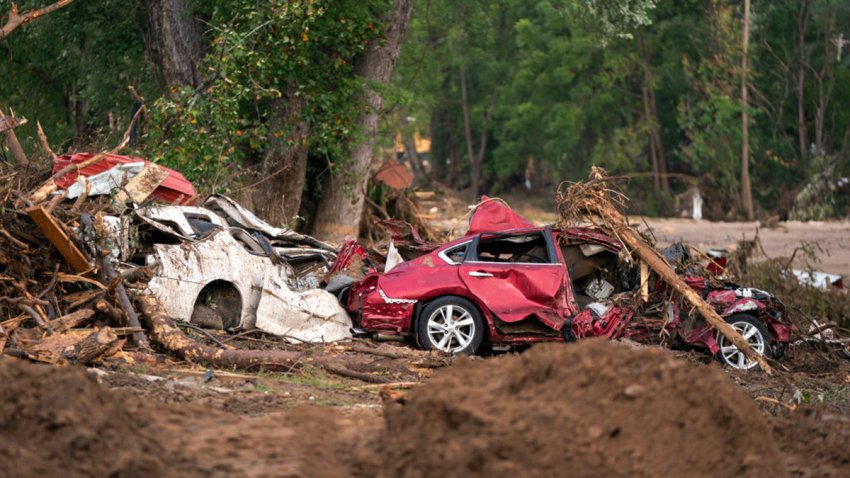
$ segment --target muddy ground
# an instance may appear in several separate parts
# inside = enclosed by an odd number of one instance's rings
[[[34,476],[488,476],[511,474],[538,476],[715,476],[718,468],[734,476],[850,476],[850,361],[808,345],[792,348],[773,376],[725,369],[706,354],[593,341],[570,345],[550,344],[515,353],[452,360],[417,351],[407,345],[355,341],[313,348],[310,353],[342,359],[350,368],[384,377],[389,384],[369,384],[310,367],[285,373],[210,371],[162,356],[131,354],[90,370],[33,365],[7,356],[0,361],[0,469],[0,477]]]

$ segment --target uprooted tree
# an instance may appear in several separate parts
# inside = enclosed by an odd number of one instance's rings
[[[687,284],[678,275],[656,249],[646,242],[633,226],[629,225],[627,218],[620,210],[625,204],[626,198],[614,188],[606,171],[597,167],[593,167],[587,180],[571,184],[563,183],[556,194],[555,201],[562,227],[566,228],[580,222],[589,221],[611,236],[622,242],[628,252],[637,256],[680,296],[685,301],[692,305],[712,327],[738,347],[748,358],[757,362],[763,371],[770,374],[771,369],[763,356],[755,352],[748,342]]]

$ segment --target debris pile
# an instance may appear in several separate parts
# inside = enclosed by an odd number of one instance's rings
[[[225,196],[210,196],[203,207],[153,204],[152,199],[180,204],[195,203],[194,188],[178,173],[145,161],[109,153],[57,156],[53,174],[34,188],[31,180],[12,180],[17,173],[4,173],[0,235],[0,352],[52,364],[95,364],[109,357],[120,357],[126,345],[145,352],[150,349],[149,338],[163,348],[195,362],[228,367],[293,368],[303,355],[299,352],[234,350],[197,325],[221,329],[268,332],[296,342],[329,342],[350,337],[350,321],[334,295],[317,287],[336,257],[335,247],[287,229],[273,228]],[[188,338],[178,326],[203,333],[219,346],[209,346]]]

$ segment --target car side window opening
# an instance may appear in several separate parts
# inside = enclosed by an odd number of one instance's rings
[[[441,254],[449,262],[454,265],[459,264],[463,262],[469,245],[469,243],[465,243],[443,251]]]
[[[549,253],[547,243],[542,233],[529,234],[512,236],[496,235],[482,235],[478,241],[476,261],[510,263],[525,263],[546,264],[554,262]]]

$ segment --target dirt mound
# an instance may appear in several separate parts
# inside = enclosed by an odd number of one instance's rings
[[[573,477],[692,476],[781,476],[785,474],[777,447],[760,412],[750,399],[713,367],[697,367],[673,359],[669,353],[655,349],[636,350],[627,346],[603,341],[588,341],[573,345],[538,346],[521,355],[461,363],[410,393],[403,404],[391,404],[386,411],[385,476],[428,477],[463,476],[569,476]]]
[[[99,384],[82,369],[41,366],[14,359],[0,359],[0,478],[38,476],[88,477],[92,476],[129,477],[163,476],[168,477],[347,477],[365,467],[372,468],[374,450],[354,447],[362,440],[373,442],[381,429],[375,415],[315,407],[303,407],[251,418],[217,410],[199,403],[164,403],[110,390]]]
[[[788,414],[771,418],[774,434],[779,443],[788,469],[793,477],[850,477],[850,417],[832,413],[824,408],[807,406]]]
[[[0,462],[5,464],[0,470],[0,476],[106,476],[123,477],[162,476],[166,474],[165,461],[168,455],[152,436],[141,418],[127,411],[119,394],[111,393],[99,385],[82,370],[40,366],[13,359],[1,359],[0,365]]]

